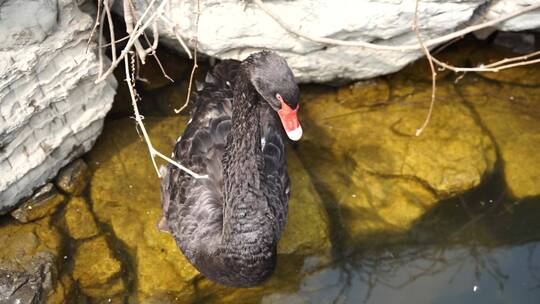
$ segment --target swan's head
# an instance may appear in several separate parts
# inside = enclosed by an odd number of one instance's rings
[[[289,138],[296,141],[300,139],[302,135],[302,129],[298,120],[297,115],[299,108],[299,102],[300,96],[299,89],[293,74],[286,61],[280,56],[273,52],[267,51],[263,51],[251,55],[245,61],[250,77],[251,82],[257,91],[263,98],[278,114],[285,130]]]

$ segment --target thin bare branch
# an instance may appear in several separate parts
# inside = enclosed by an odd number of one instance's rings
[[[191,52],[186,44],[179,34],[177,28],[177,24],[176,24],[170,20],[165,16],[161,15],[163,16],[160,16],[160,19],[167,23],[171,28],[171,31],[174,33],[175,37],[178,41],[190,59],[193,57]]]
[[[98,45],[101,46],[103,45],[103,35],[104,25],[103,27],[105,15],[104,13],[101,13],[100,19],[99,23],[100,25],[98,41]],[[101,50],[100,52],[98,52],[99,72],[100,77],[103,73],[104,66],[103,53]],[[100,1],[102,0],[98,0]]]
[[[103,5],[105,10],[108,21],[109,27],[110,40],[111,48],[112,60],[115,61],[117,56],[116,51],[116,41],[115,36],[114,25],[112,20],[112,16],[110,11],[110,7],[109,0],[102,0],[104,1]],[[113,1],[114,3],[114,0],[112,0],[111,4],[111,6]]]
[[[503,59],[493,63],[485,65],[480,65],[476,67],[457,67],[447,63],[445,63],[434,57],[432,58],[435,63],[440,66],[446,69],[456,72],[499,72],[499,71],[515,67],[535,64],[540,62],[540,58],[536,59],[526,60],[530,58],[540,56],[540,51],[536,51],[526,55]]]
[[[89,39],[88,39],[87,43],[86,52],[88,52],[88,49],[92,40],[93,36],[94,35],[96,31],[98,26],[101,26],[100,22],[101,4],[101,0],[98,0],[97,3],[97,15],[95,20],[94,25],[90,33]]]
[[[125,57],[133,46],[134,44],[144,32],[145,30],[151,23],[161,12],[164,6],[167,2],[167,0],[164,0],[158,7],[154,12],[143,25],[142,21],[143,19],[149,11],[149,8],[147,8],[141,17],[136,23],[134,28],[134,32],[130,35],[130,39],[129,39],[117,60],[112,62],[108,70],[99,77],[94,83],[98,83],[102,81],[107,78],[118,65]],[[156,0],[152,0],[149,6],[153,4]]]
[[[123,0],[123,10],[125,23],[126,27],[126,31],[130,36],[134,32],[134,28],[133,24],[135,24],[134,19],[135,21],[135,9],[131,0]],[[138,39],[136,39],[133,44],[139,58],[144,65],[145,63],[146,53],[142,45]],[[147,9],[148,9],[152,6],[149,5]]]
[[[127,40],[131,37],[129,35],[124,37],[123,37],[119,39],[116,39],[116,43]],[[109,43],[105,44],[99,47],[102,48],[106,48],[112,45],[110,44],[112,43]]]
[[[128,86],[132,102],[132,106],[134,110],[135,118],[137,124],[140,130],[147,145],[148,150],[154,167],[157,175],[161,178],[157,164],[155,158],[157,156],[165,160],[173,165],[189,174],[195,178],[207,178],[207,175],[200,175],[183,166],[169,157],[167,157],[160,152],[155,149],[152,144],[145,127],[140,114],[137,103],[138,98],[135,90],[135,86],[132,78],[133,70],[133,66],[130,71],[130,67],[129,60],[126,58],[124,62],[126,78],[126,82]],[[134,64],[132,61],[132,65]]]
[[[198,67],[197,59],[198,39],[198,28],[200,13],[200,0],[197,0],[197,9],[196,16],[194,42],[194,48],[193,67],[191,71],[186,99],[184,104],[183,105],[180,109],[174,109],[174,112],[178,114],[182,111],[188,106],[191,95],[191,92],[193,80],[195,72]]]
[[[164,77],[166,78],[173,83],[174,83],[174,81],[166,72],[161,62],[155,52],[149,55],[153,56],[157,63]]]
[[[433,59],[420,34],[418,23],[418,14],[419,0],[416,0],[415,5],[415,11],[413,25],[413,29],[420,45],[421,45],[423,51],[429,63],[432,75],[432,91],[430,104],[429,108],[428,113],[424,122],[421,127],[417,129],[415,135],[418,136],[422,133],[427,126],[431,118],[435,101],[436,95],[436,79],[437,75],[433,61]]]

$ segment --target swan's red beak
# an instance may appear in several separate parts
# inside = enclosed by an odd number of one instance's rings
[[[297,117],[297,112],[299,108],[299,103],[294,110],[285,103],[282,98],[280,98],[281,104],[281,108],[278,112],[279,117],[286,132],[288,136],[291,140],[298,141],[301,137],[303,132]]]

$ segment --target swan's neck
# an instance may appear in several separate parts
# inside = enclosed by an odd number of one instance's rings
[[[261,151],[259,105],[259,96],[248,80],[240,74],[234,83],[234,100],[232,108],[232,125],[228,140],[223,162],[224,178],[224,211],[222,240],[226,247],[237,250],[247,250],[252,251],[253,247],[266,251],[275,249],[275,244],[270,213],[265,195],[264,169],[264,158]]]

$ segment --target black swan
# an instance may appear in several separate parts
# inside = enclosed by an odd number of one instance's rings
[[[208,75],[197,95],[190,122],[174,148],[173,157],[192,170],[209,177],[196,179],[170,164],[165,168],[161,184],[161,197],[164,217],[159,224],[160,229],[170,232],[187,259],[206,277],[221,284],[237,287],[251,287],[264,281],[273,273],[276,262],[276,247],[287,218],[289,193],[289,187],[282,127],[291,140],[298,140],[303,134],[296,115],[299,105],[299,90],[292,73],[285,60],[273,52],[265,51],[253,54],[243,61],[226,60],[215,66]]]

